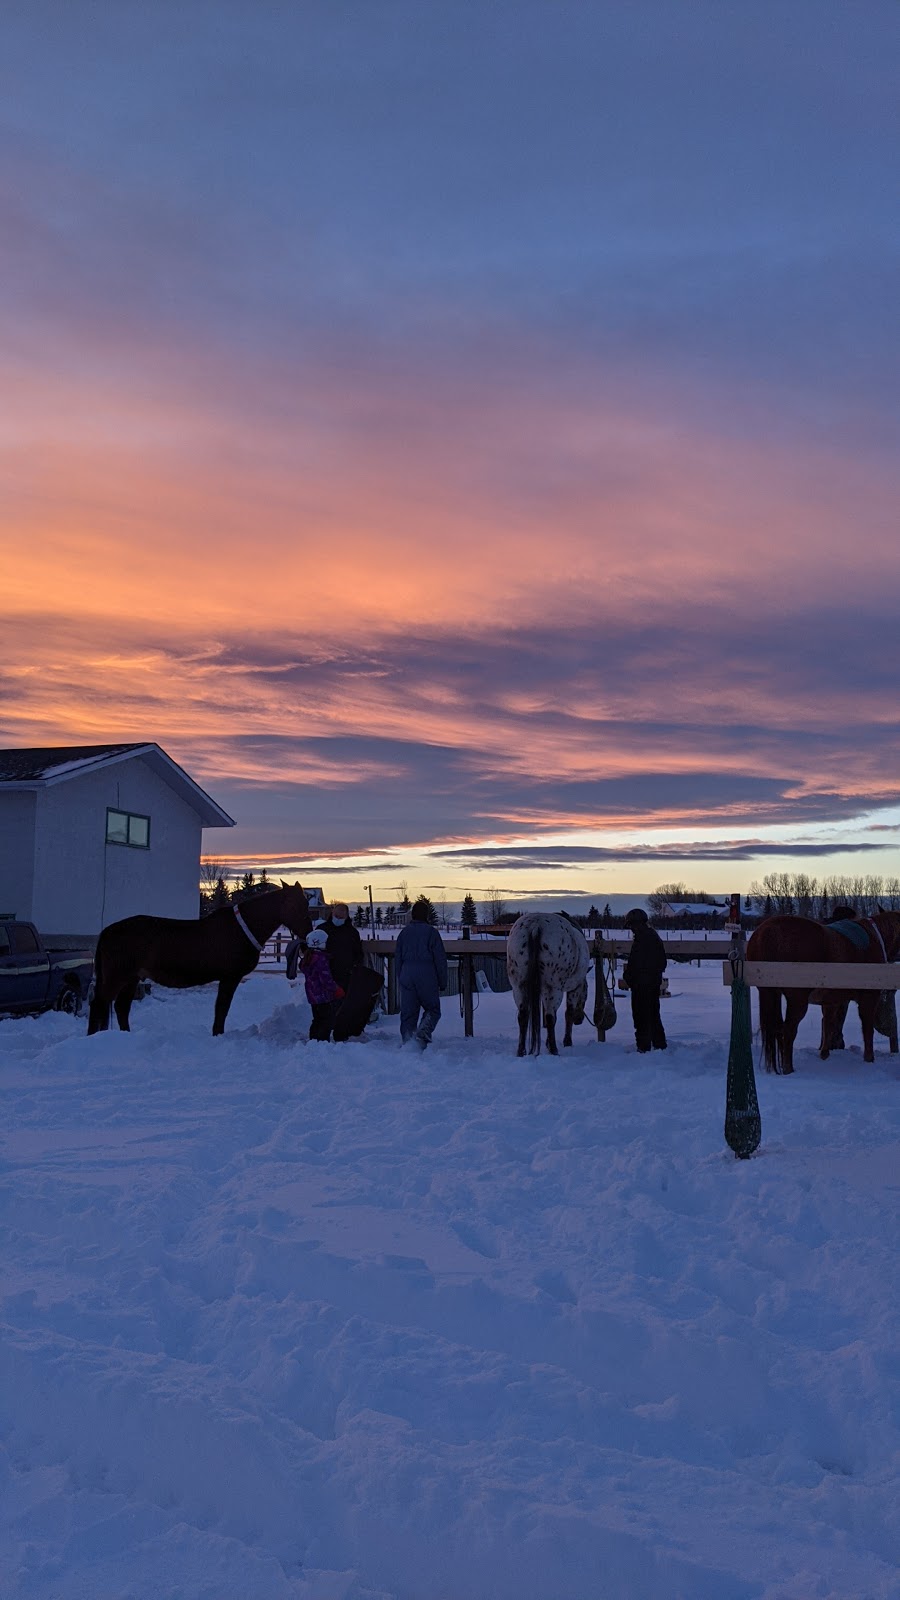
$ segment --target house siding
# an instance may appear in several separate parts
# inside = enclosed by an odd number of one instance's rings
[[[34,845],[33,919],[45,932],[93,937],[108,923],[139,913],[175,917],[199,916],[199,865],[202,837],[201,817],[139,756],[46,787],[37,793]],[[147,850],[106,843],[106,816],[108,807],[150,816],[150,844]]]
[[[24,920],[32,920],[36,800],[36,794],[27,792],[13,792],[0,795],[0,912],[13,915]]]

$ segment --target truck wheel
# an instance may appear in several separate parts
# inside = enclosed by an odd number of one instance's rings
[[[70,1015],[77,1016],[81,1009],[81,997],[80,992],[70,986],[66,986],[61,991],[57,999],[56,1009]]]

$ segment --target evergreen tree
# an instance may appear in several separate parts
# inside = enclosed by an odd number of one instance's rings
[[[612,915],[610,903],[608,902],[604,905],[604,910],[602,916],[602,926],[608,929],[612,924]]]
[[[231,896],[223,875],[217,879],[211,898],[212,902],[211,909],[216,910],[231,903]]]
[[[461,922],[464,927],[471,927],[476,926],[478,920],[476,903],[471,893],[467,893],[462,904],[461,911]]]
[[[379,929],[384,921],[384,913],[380,906],[375,906],[375,927]]]
[[[586,924],[588,928],[593,929],[600,927],[601,923],[601,916],[596,906],[592,904],[586,920]]]
[[[359,928],[363,927],[365,923],[365,919],[362,905],[357,905],[353,921],[355,927]]]

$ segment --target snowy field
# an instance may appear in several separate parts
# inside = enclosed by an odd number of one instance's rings
[[[764,1140],[756,1159],[736,1163],[722,1140],[729,1006],[719,967],[670,967],[669,1052],[637,1057],[625,1006],[605,1046],[584,1026],[561,1058],[516,1061],[511,996],[480,996],[474,1040],[464,1040],[456,1000],[447,1001],[435,1045],[424,1057],[398,1049],[396,1019],[381,1020],[366,1043],[307,1045],[308,1007],[281,977],[257,975],[239,989],[224,1040],[211,1039],[212,992],[156,993],[133,1011],[134,1033],[84,1038],[84,1023],[60,1015],[1,1023],[3,1330],[0,1388],[0,1594],[4,1600],[729,1600],[895,1600],[900,1594],[900,1301],[896,1260],[900,1198],[900,1058],[864,1065],[853,1026],[847,1052],[822,1065],[814,1054],[819,1012],[806,1021],[793,1079],[758,1076]]]

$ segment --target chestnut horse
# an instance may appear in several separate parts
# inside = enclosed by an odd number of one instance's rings
[[[839,931],[840,925],[827,926],[798,915],[778,915],[767,918],[751,933],[746,952],[747,961],[834,963],[881,963],[894,960],[900,946],[900,913],[880,910],[872,917],[860,919],[856,925],[868,932],[868,948],[860,949]],[[766,1070],[788,1074],[793,1071],[793,1048],[799,1025],[806,1013],[813,990],[800,988],[759,988],[760,1027]],[[830,1043],[852,998],[858,1005],[864,1045],[864,1061],[874,1062],[874,1023],[879,997],[878,990],[828,991],[823,1004],[821,1059],[828,1058]],[[786,1000],[785,1013],[782,1018],[782,992]]]
[[[107,1028],[112,1004],[121,1030],[129,1031],[129,1012],[140,979],[148,978],[165,987],[186,988],[218,981],[212,1034],[222,1035],[228,1010],[240,980],[257,966],[263,945],[279,926],[286,926],[296,935],[305,936],[312,928],[306,897],[299,883],[289,886],[282,879],[282,887],[223,908],[195,921],[138,915],[108,925],[100,934],[95,952],[93,997],[90,1005],[88,1035]]]

